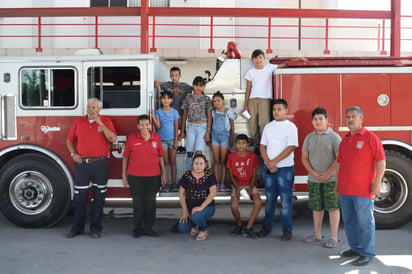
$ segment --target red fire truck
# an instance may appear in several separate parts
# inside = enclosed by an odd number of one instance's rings
[[[65,145],[67,134],[74,120],[85,114],[85,105],[88,98],[97,96],[103,103],[102,115],[111,117],[118,132],[118,139],[112,146],[109,158],[111,175],[108,184],[107,198],[111,200],[130,200],[129,190],[123,187],[121,180],[121,158],[126,136],[136,130],[136,117],[153,109],[157,104],[153,86],[154,80],[168,80],[168,72],[155,56],[147,55],[74,55],[70,56],[0,57],[0,118],[0,208],[3,214],[10,222],[23,227],[41,227],[54,225],[65,215],[71,204],[73,180],[73,163]],[[382,190],[375,202],[376,225],[385,228],[392,228],[402,225],[412,218],[412,120],[407,104],[412,101],[412,94],[407,88],[412,82],[412,68],[410,59],[375,58],[371,59],[336,58],[332,59],[311,59],[305,64],[289,62],[289,68],[277,70],[273,78],[275,98],[286,98],[289,103],[289,118],[298,126],[300,146],[308,133],[312,131],[310,111],[319,105],[328,109],[330,123],[333,129],[342,135],[346,134],[344,111],[348,106],[357,105],[363,108],[365,113],[364,125],[381,137],[387,154],[387,168],[382,184]],[[243,107],[246,84],[243,76],[252,64],[248,59],[226,59],[219,61],[215,75],[206,85],[205,93],[209,95],[219,90],[225,94],[226,100],[236,113],[240,113]],[[295,158],[296,172],[295,187],[296,192],[307,191],[306,173],[300,161],[300,149],[296,149]],[[239,114],[235,126],[235,133],[248,133],[247,121]],[[177,199],[177,194],[159,195],[159,199]],[[230,193],[219,193],[219,198],[229,198]],[[184,154],[180,154],[177,163],[183,163]],[[178,168],[178,177],[184,170],[181,164]],[[284,61],[280,59],[272,59],[274,63]]]

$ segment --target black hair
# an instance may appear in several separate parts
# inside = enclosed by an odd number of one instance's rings
[[[165,90],[167,91],[163,91],[160,95],[160,98],[168,97],[169,98],[173,98],[173,94],[168,90]]]
[[[202,154],[196,154],[193,156],[192,163],[196,160],[194,159],[201,158],[205,161],[206,165],[207,165],[208,162],[206,156]]]
[[[323,115],[326,119],[327,117],[327,112],[325,108],[321,107],[319,107],[315,108],[312,112],[312,119],[313,119],[315,115]]]
[[[259,55],[263,55],[261,56],[265,57],[265,54],[263,50],[259,49],[255,49],[252,53],[251,57],[253,58],[251,59],[258,57]]]
[[[194,85],[198,85],[205,86],[205,81],[203,77],[201,76],[196,76],[194,79],[192,84]]]
[[[138,125],[140,123],[138,122],[145,120],[149,120],[150,122],[150,119],[148,115],[145,114],[138,116],[137,121]]]
[[[273,109],[273,105],[278,104],[279,104],[283,105],[286,110],[288,107],[287,101],[284,99],[277,99],[273,102],[272,107]]]
[[[214,99],[216,96],[222,98],[220,99],[224,100],[224,96],[223,95],[220,91],[216,91],[213,95],[212,99]]]
[[[244,140],[244,141],[248,142],[248,136],[245,134],[239,134],[238,136],[237,134],[236,141],[236,142],[240,140]]]
[[[181,75],[181,71],[179,67],[173,66],[175,67],[171,67],[170,69],[170,73],[174,71],[178,71],[179,73],[179,75]]]

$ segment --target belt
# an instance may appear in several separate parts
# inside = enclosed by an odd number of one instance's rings
[[[96,157],[86,158],[82,158],[82,163],[92,163],[102,160],[109,158],[107,156],[103,156],[101,157]]]

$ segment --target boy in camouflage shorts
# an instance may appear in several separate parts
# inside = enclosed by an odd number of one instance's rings
[[[339,246],[341,242],[338,238],[338,230],[340,219],[339,200],[334,194],[336,170],[336,160],[341,140],[340,136],[333,131],[328,125],[327,117],[327,113],[325,109],[319,107],[312,111],[312,123],[315,130],[306,137],[302,149],[302,162],[308,172],[309,200],[309,208],[313,210],[314,233],[304,239],[304,243],[321,243],[325,239],[321,232],[322,223],[325,210],[329,211],[330,226],[331,234],[329,240],[324,243],[322,247],[329,248],[333,248]]]

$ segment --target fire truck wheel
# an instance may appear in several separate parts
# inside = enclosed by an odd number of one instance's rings
[[[412,217],[412,160],[399,152],[391,151],[386,151],[386,170],[381,185],[381,192],[375,199],[375,219],[377,228],[390,229],[399,227],[409,221]]]
[[[47,157],[39,154],[32,153],[20,155],[10,160],[4,165],[0,171],[0,208],[4,216],[13,224],[23,227],[45,227],[52,226],[58,222],[65,214],[70,204],[70,187],[67,179],[60,167]]]

